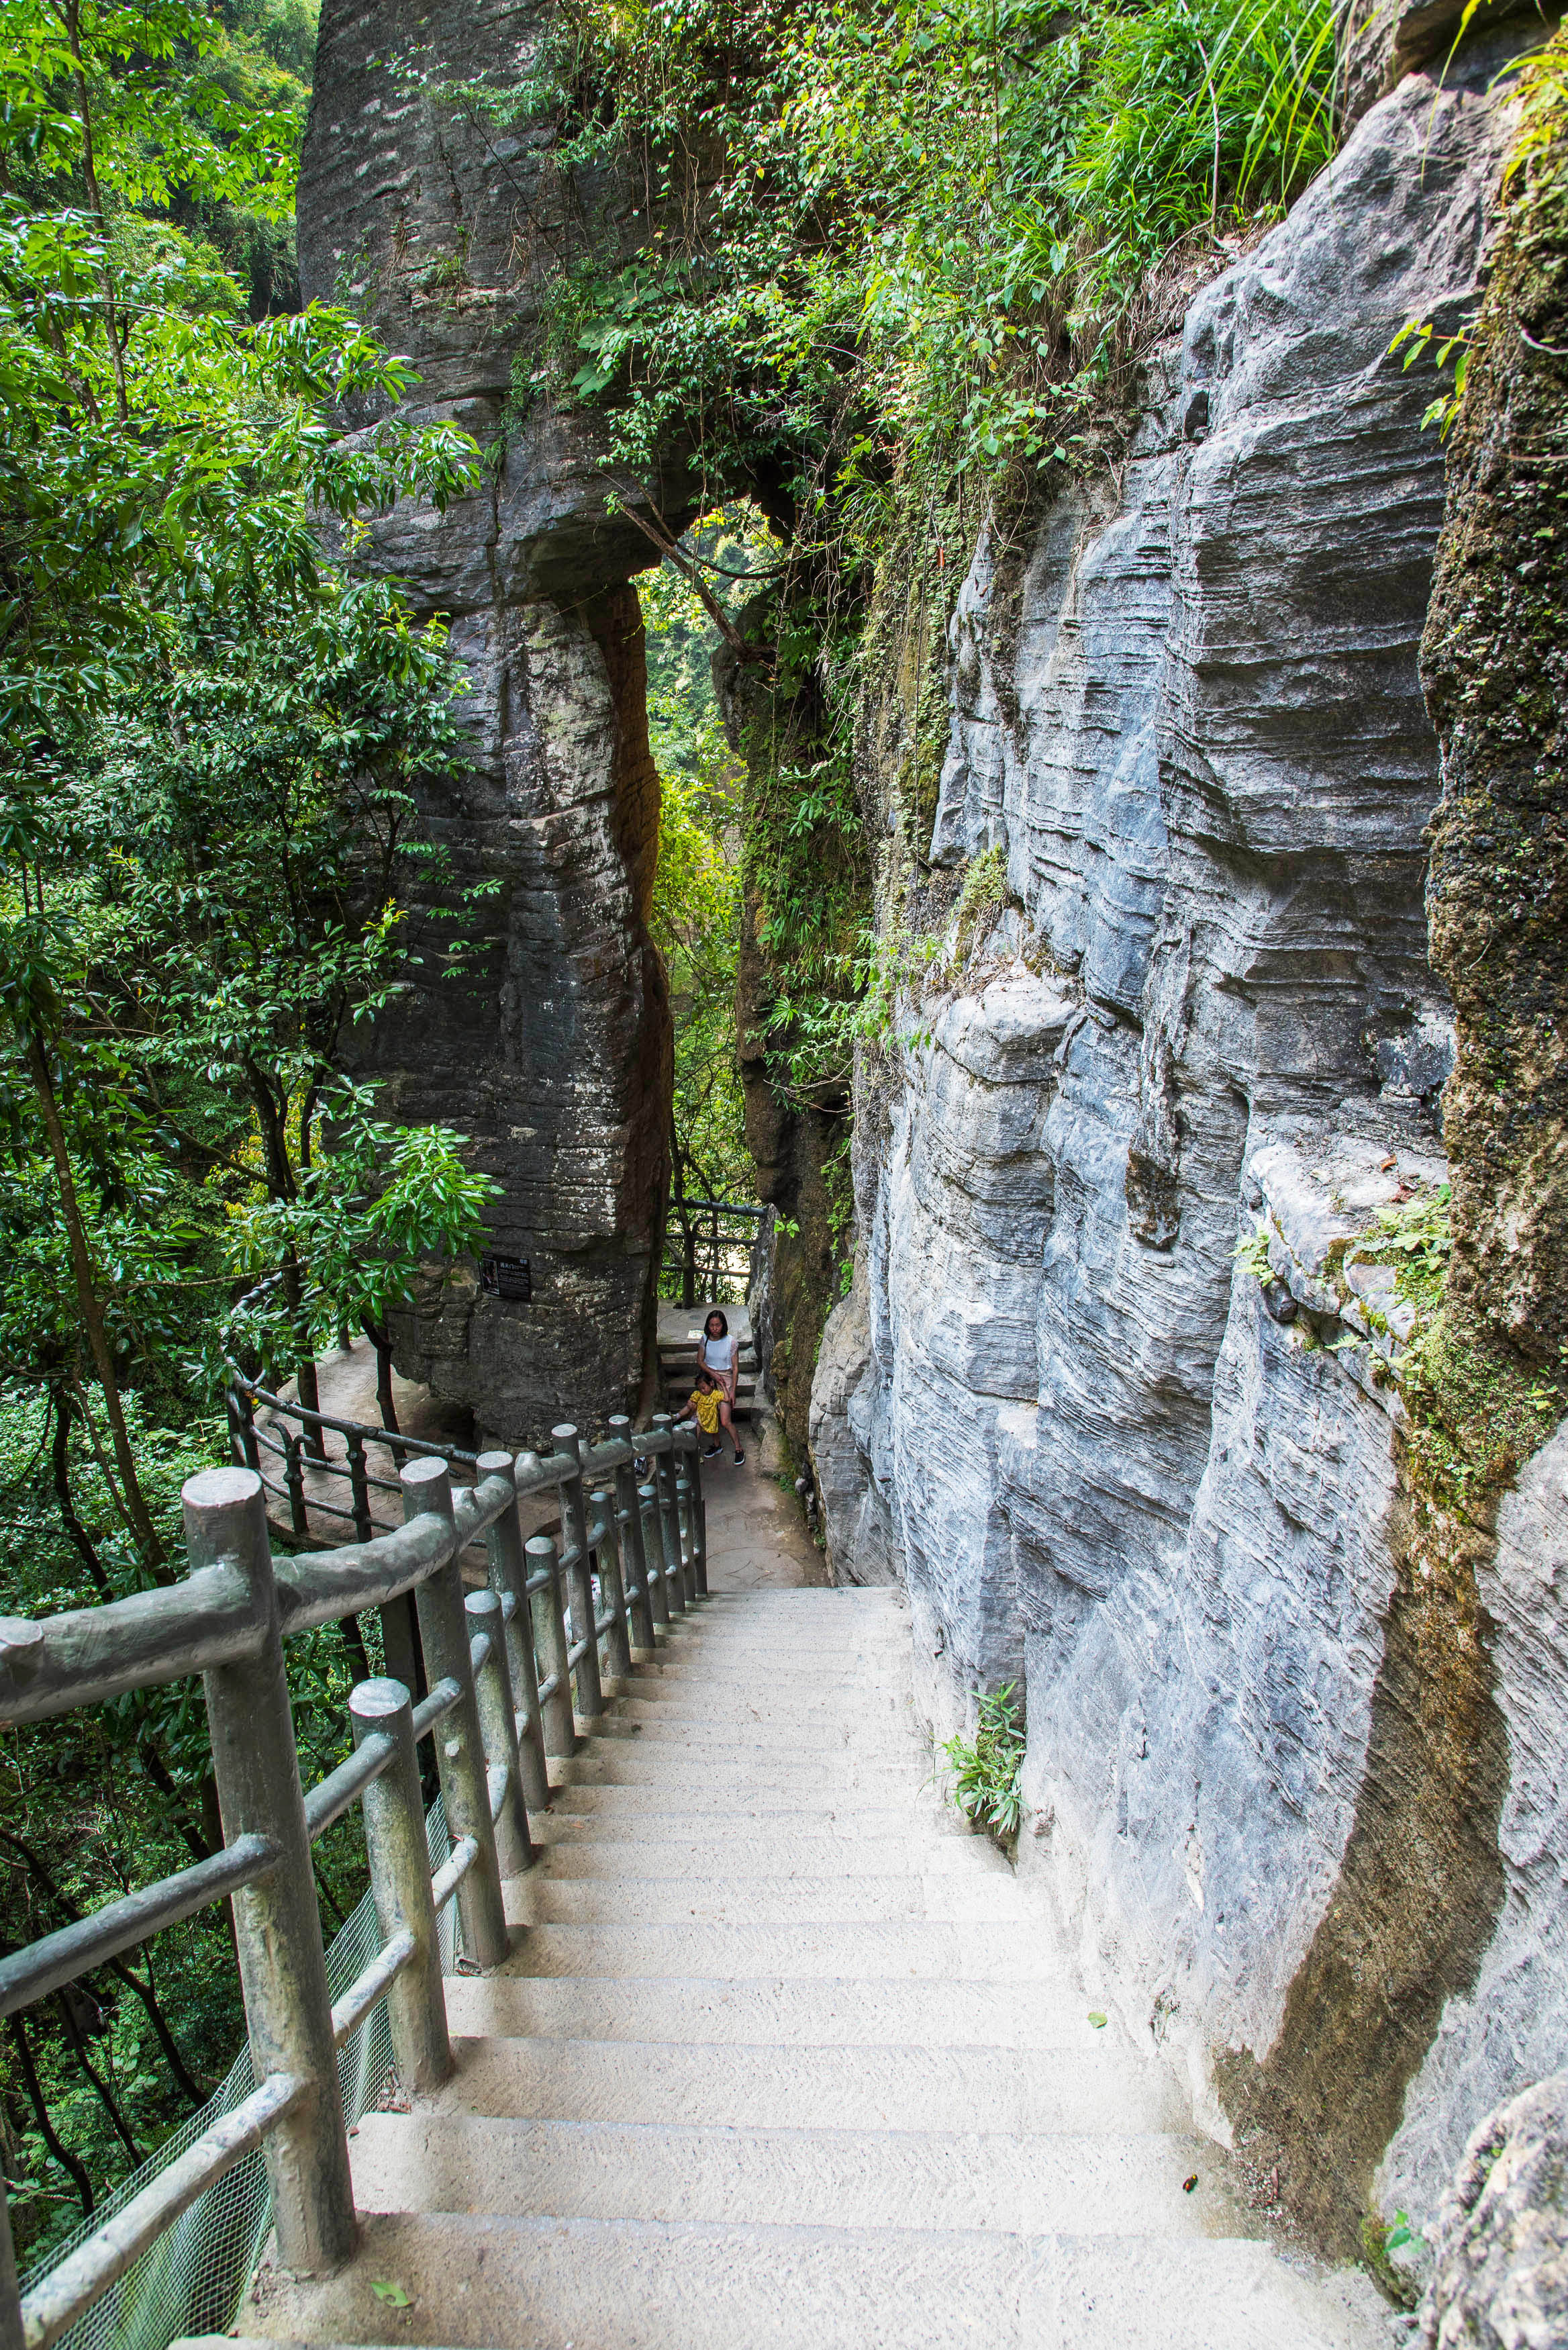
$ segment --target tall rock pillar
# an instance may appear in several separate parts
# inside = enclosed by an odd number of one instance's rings
[[[561,171],[548,120],[505,132],[461,88],[514,88],[537,63],[545,12],[496,0],[325,1],[298,203],[301,273],[306,297],[348,304],[419,369],[414,413],[458,421],[481,441],[491,464],[483,488],[442,515],[401,510],[376,530],[377,556],[405,581],[416,614],[445,613],[467,679],[471,761],[424,793],[423,818],[446,858],[412,924],[425,961],[403,1003],[379,1021],[363,1052],[363,1074],[384,1080],[383,1110],[404,1119],[452,1122],[473,1138],[475,1163],[500,1180],[492,1247],[530,1265],[530,1301],[485,1295],[473,1271],[433,1285],[397,1331],[399,1367],[473,1410],[482,1434],[520,1440],[564,1417],[588,1421],[626,1406],[642,1374],[666,1186],[671,1031],[662,969],[646,926],[657,851],[659,793],[647,740],[643,639],[634,575],[650,561],[649,540],[614,504],[650,498],[675,529],[689,518],[680,483],[612,484],[590,423],[514,396],[514,360],[535,348],[547,287],[586,253],[613,261],[636,242],[635,207],[608,176]],[[476,882],[488,885],[468,919],[476,951],[462,977],[440,975],[445,916]]]

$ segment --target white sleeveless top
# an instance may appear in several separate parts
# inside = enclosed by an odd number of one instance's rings
[[[703,1336],[700,1349],[700,1360],[710,1369],[722,1376],[727,1375],[736,1360],[737,1342],[733,1334],[717,1337]]]

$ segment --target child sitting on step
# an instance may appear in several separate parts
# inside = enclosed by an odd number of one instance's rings
[[[699,1366],[697,1372],[697,1384],[680,1412],[676,1416],[677,1423],[692,1419],[710,1440],[703,1450],[703,1459],[714,1457],[721,1450],[718,1439],[720,1421],[721,1388],[716,1377],[704,1367]]]

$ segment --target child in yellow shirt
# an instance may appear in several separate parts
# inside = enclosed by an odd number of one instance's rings
[[[677,1420],[694,1419],[710,1442],[704,1450],[704,1457],[711,1457],[719,1451],[718,1438],[721,1395],[717,1381],[707,1369],[700,1367],[697,1375],[698,1382]]]

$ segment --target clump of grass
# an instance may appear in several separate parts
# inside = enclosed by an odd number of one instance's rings
[[[1447,1181],[1407,1204],[1378,1209],[1376,1227],[1364,1235],[1345,1255],[1344,1263],[1389,1263],[1397,1269],[1396,1295],[1429,1316],[1441,1304],[1448,1261],[1451,1253],[1450,1187]]]
[[[988,935],[1007,899],[1007,861],[1005,849],[997,844],[974,859],[968,868],[957,910],[955,952],[961,962],[972,944]]]
[[[953,1775],[952,1798],[972,1823],[985,1826],[999,1841],[1009,1842],[1017,1835],[1021,1815],[1019,1773],[1024,1752],[1024,1733],[1019,1719],[1020,1702],[1014,1683],[981,1697],[975,1738],[972,1742],[955,1735],[941,1749]]]

